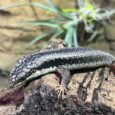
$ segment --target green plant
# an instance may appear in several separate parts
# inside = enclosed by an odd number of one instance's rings
[[[71,46],[78,47],[78,41],[80,41],[83,37],[83,41],[85,42],[89,42],[95,39],[95,36],[100,33],[102,32],[98,31],[97,24],[105,25],[107,21],[115,12],[115,10],[109,10],[111,11],[105,10],[103,10],[99,8],[97,8],[92,4],[91,4],[89,0],[83,0],[86,2],[82,3],[84,2],[80,0],[78,0],[78,8],[65,8],[63,9],[57,6],[50,1],[52,0],[48,0],[48,4],[46,5],[38,3],[32,2],[34,3],[30,3],[20,4],[10,6],[10,7],[19,6],[30,5],[42,8],[47,11],[55,15],[55,17],[47,20],[43,20],[31,21],[26,22],[26,24],[30,24],[34,26],[45,26],[50,28],[50,30],[45,32],[41,35],[38,36],[32,40],[28,46],[30,47],[32,45],[42,39],[50,35],[50,36],[54,38],[58,38],[59,37],[64,39],[68,46],[69,47],[73,47]],[[83,33],[84,32],[89,33],[90,35],[90,37],[86,38],[82,35]],[[101,25],[100,27],[102,28]]]

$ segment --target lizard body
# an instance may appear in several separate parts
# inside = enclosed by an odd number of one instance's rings
[[[43,51],[28,55],[23,57],[17,62],[15,66],[12,70],[10,74],[12,81],[12,82],[17,83],[24,80],[25,81],[31,80],[35,78],[39,78],[42,75],[52,72],[56,72],[60,74],[62,78],[61,83],[61,84],[66,90],[66,87],[70,80],[70,75],[69,71],[74,70],[90,69],[94,68],[109,67],[115,74],[115,57],[112,55],[106,52],[94,49],[88,48],[61,48],[59,49],[55,49]],[[66,73],[68,74],[65,74]]]

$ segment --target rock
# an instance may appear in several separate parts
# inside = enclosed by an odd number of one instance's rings
[[[0,110],[0,115],[15,115],[16,111],[15,112],[16,106],[12,105],[8,106],[4,106],[2,107],[1,105]]]
[[[114,27],[115,23],[115,20],[111,20],[111,24],[108,25],[105,30],[105,34],[106,38],[108,41],[109,42],[115,42],[115,25]]]
[[[115,93],[114,89],[115,85],[114,80],[115,79],[112,74],[108,79],[105,80],[106,76],[107,78],[108,72],[107,74],[108,68],[107,70],[102,72],[101,69],[95,72],[78,74],[75,74],[72,78],[68,86],[67,96],[66,94],[65,97],[58,97],[58,91],[56,91],[56,87],[59,85],[59,81],[56,76],[55,74],[50,74],[46,75],[41,78],[31,82],[26,87],[19,90],[15,88],[14,92],[13,89],[8,90],[10,91],[4,90],[6,93],[4,95],[0,94],[0,104],[3,108],[7,106],[12,107],[13,104],[13,110],[15,114],[13,115],[55,115],[67,115],[80,115],[84,114],[85,115],[92,114],[106,115],[111,114],[115,114]],[[3,98],[7,103],[3,105],[2,106],[1,102],[3,102]],[[7,99],[10,99],[9,104],[9,106],[8,103]],[[105,72],[105,77],[104,75]],[[6,115],[8,114],[3,114]]]
[[[102,72],[101,69],[94,72],[88,73],[76,74],[72,77],[71,81],[68,86],[67,96],[66,94],[65,97],[58,97],[58,91],[56,91],[56,87],[59,85],[59,81],[56,76],[55,74],[50,74],[46,75],[41,78],[31,82],[24,89],[23,87],[23,91],[15,89],[15,93],[9,93],[11,94],[6,96],[8,97],[3,99],[7,100],[10,96],[11,102],[16,107],[15,111],[15,115],[53,115],[63,115],[61,114],[68,115],[80,115],[84,114],[85,115],[92,114],[106,115],[111,114],[115,114],[115,93],[114,89],[115,85],[114,80],[115,79],[112,74],[109,77],[107,81],[107,79],[105,80],[106,76],[107,78],[108,72],[107,74],[108,68],[107,70]],[[0,97],[0,103],[1,101],[1,95]],[[9,102],[9,106],[12,106]],[[105,77],[104,75],[105,72]],[[8,106],[8,102],[7,105]]]
[[[22,7],[17,7],[5,9],[1,9],[0,12],[0,50],[0,57],[2,58],[0,61],[0,67],[4,69],[8,69],[12,67],[10,66],[13,65],[17,59],[26,53],[31,52],[29,51],[37,50],[40,48],[45,46],[46,44],[46,42],[40,42],[34,46],[30,48],[25,53],[25,47],[27,47],[28,43],[32,40],[37,36],[39,36],[43,31],[44,33],[45,26],[44,28],[42,27],[31,26],[27,24],[25,24],[22,22],[37,20],[47,19],[52,17],[54,16],[45,10],[37,7],[29,6],[20,6]],[[3,8],[9,5],[22,3],[26,3],[35,2],[43,4],[47,4],[49,2],[46,0],[47,1],[39,0],[25,0],[21,1],[9,0],[4,0],[6,1],[1,0],[0,3],[0,8]],[[58,5],[65,7],[69,6],[68,5],[68,4],[72,6],[74,2],[67,2],[66,1],[66,0],[61,1],[57,0],[54,0],[53,2]],[[66,3],[65,5],[65,1]]]

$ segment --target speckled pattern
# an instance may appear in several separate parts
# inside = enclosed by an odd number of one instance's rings
[[[110,66],[115,59],[115,57],[110,54],[109,53],[94,49],[86,48],[63,48],[61,49],[56,49],[47,51],[39,52],[22,57],[16,64],[14,68],[12,70],[10,74],[12,81],[13,82],[17,82],[21,80],[21,79],[25,79],[29,77],[31,75],[37,71],[38,73],[38,77],[41,75],[51,72],[56,71],[56,69],[61,67],[62,68],[69,70],[80,69],[90,68],[101,67],[105,66],[110,67]]]

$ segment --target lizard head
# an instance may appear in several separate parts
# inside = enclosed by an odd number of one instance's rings
[[[19,61],[17,61],[16,65],[14,67],[11,71],[10,74],[12,84],[13,83],[17,83],[25,79],[30,71],[30,68],[28,68],[27,61],[29,64],[29,59],[26,57],[22,57],[24,58],[19,59]]]

